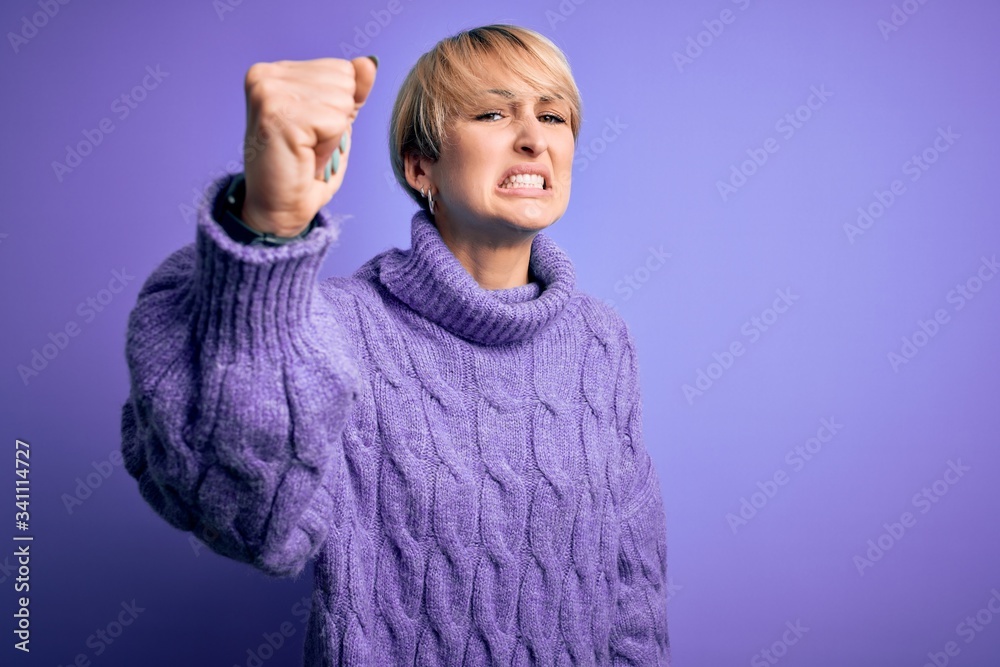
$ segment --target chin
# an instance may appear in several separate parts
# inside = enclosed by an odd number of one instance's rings
[[[557,211],[547,204],[539,204],[529,201],[519,202],[513,206],[514,213],[506,218],[513,224],[524,229],[541,230],[551,225],[561,217],[565,209]]]
[[[544,215],[530,216],[521,216],[513,218],[506,218],[507,222],[513,226],[523,230],[536,232],[541,231],[550,226],[559,218],[548,214]]]

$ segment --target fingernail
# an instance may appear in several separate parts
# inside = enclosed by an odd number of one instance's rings
[[[328,183],[331,177],[331,169],[332,157],[327,163],[324,170],[324,181]]]
[[[377,69],[379,65],[379,60],[377,56],[375,55],[366,56],[373,61],[376,67]]]
[[[342,134],[342,138],[341,138],[339,147],[341,152],[345,151],[347,147],[347,135],[346,131]]]
[[[333,173],[336,173],[338,171],[340,162],[341,152],[339,149],[335,149],[331,160]]]

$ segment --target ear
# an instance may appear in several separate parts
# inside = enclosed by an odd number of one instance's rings
[[[433,163],[426,158],[419,156],[416,152],[411,152],[404,155],[404,162],[405,176],[407,181],[411,187],[418,191],[422,188],[421,183],[426,187],[426,183],[427,177],[432,179]]]

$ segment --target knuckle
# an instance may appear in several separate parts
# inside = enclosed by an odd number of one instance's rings
[[[251,100],[262,114],[275,112],[282,105],[285,94],[282,90],[281,84],[273,79],[264,79],[254,86],[249,94]]]
[[[266,80],[270,74],[272,68],[271,63],[263,62],[256,62],[249,67],[245,76],[245,86],[248,90],[258,84],[263,80]]]
[[[264,78],[253,83],[247,90],[247,99],[254,107],[260,107],[271,97],[273,86],[272,80]]]
[[[334,58],[333,63],[336,72],[353,77],[354,73],[354,67],[351,61],[344,59]]]

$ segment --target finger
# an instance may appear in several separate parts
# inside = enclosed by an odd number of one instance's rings
[[[337,175],[343,173],[346,169],[347,159],[352,141],[352,134],[350,124],[330,150],[316,151],[316,179],[327,182]]]
[[[290,143],[299,150],[313,149],[321,160],[329,157],[335,146],[337,146],[350,125],[350,108],[353,98],[341,90],[319,93],[308,86],[296,84],[289,84],[285,91],[296,102],[286,104],[270,117],[275,132],[286,134]]]
[[[356,83],[355,94],[355,111],[359,110],[365,103],[374,83],[376,76],[377,66],[374,60],[369,57],[360,57],[352,60],[355,70]]]

